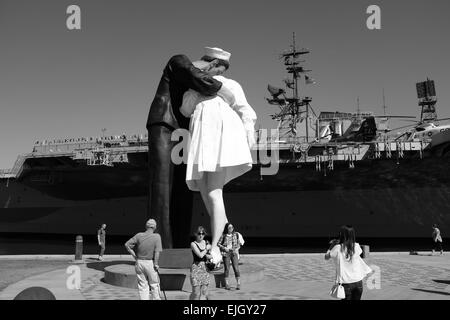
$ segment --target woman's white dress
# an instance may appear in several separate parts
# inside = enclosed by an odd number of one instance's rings
[[[218,80],[233,92],[236,102],[232,107],[219,96],[211,97],[206,97],[193,90],[189,90],[184,94],[182,106],[180,110],[182,114],[190,118],[190,139],[188,145],[186,180],[187,185],[191,191],[200,191],[196,181],[201,179],[204,172],[212,172],[225,171],[225,184],[251,169],[253,161],[247,139],[247,131],[254,133],[254,126],[256,119],[256,114],[247,101],[241,86],[236,81],[220,76],[213,77]]]

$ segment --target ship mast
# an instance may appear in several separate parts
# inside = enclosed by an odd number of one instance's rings
[[[361,113],[360,106],[360,100],[358,95],[357,100],[357,116],[359,117]]]
[[[416,84],[417,94],[419,101],[419,106],[421,106],[421,118],[420,122],[428,122],[437,120],[436,105],[437,101],[436,94],[435,85],[434,81],[427,78],[427,81]]]
[[[278,128],[280,132],[280,138],[294,138],[295,141],[298,135],[297,128],[297,124],[305,120],[305,126],[306,132],[305,141],[309,142],[309,115],[311,98],[307,97],[300,98],[299,93],[299,79],[305,74],[312,70],[306,70],[302,64],[306,60],[299,60],[300,56],[308,54],[310,51],[304,48],[297,49],[295,33],[293,34],[291,49],[281,55],[288,73],[292,74],[292,78],[284,80],[287,89],[292,89],[292,97],[287,97],[284,89],[279,88],[269,85],[268,89],[273,98],[267,99],[270,104],[279,106],[280,111],[272,115],[272,119],[279,121]],[[304,75],[306,84],[312,84],[315,82],[306,75]]]

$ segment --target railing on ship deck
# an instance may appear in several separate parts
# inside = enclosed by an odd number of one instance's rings
[[[10,173],[12,173],[12,170],[10,169],[0,169],[0,175],[12,174]]]
[[[148,145],[147,135],[129,135],[131,136],[122,135],[120,136],[90,137],[85,138],[65,139],[44,140],[36,142],[33,148],[33,153],[47,154],[64,153],[71,153],[77,150],[86,149],[92,149],[100,147],[104,148],[144,146]]]
[[[14,176],[11,169],[0,169],[0,178],[9,178]]]

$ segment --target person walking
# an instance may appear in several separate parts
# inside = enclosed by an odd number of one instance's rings
[[[443,255],[442,239],[440,231],[436,223],[432,226],[433,230],[432,234],[433,242],[432,256],[435,252],[435,250],[436,250],[440,251],[440,255]]]
[[[141,300],[161,300],[160,293],[160,288],[158,272],[159,268],[158,264],[160,253],[162,249],[161,237],[155,231],[157,225],[155,219],[149,219],[146,224],[146,231],[137,234],[126,242],[125,246],[127,250],[133,257],[136,261],[135,266],[136,276],[137,274],[139,296]]]
[[[236,280],[237,283],[236,290],[241,290],[240,273],[237,253],[240,247],[239,241],[239,237],[237,231],[236,233],[232,224],[228,222],[225,226],[223,233],[219,239],[217,245],[220,249],[222,253],[223,257],[224,266],[225,284],[225,289],[230,290],[229,280],[230,264],[232,265]]]
[[[99,261],[103,261],[104,260],[103,257],[106,247],[106,224],[102,224],[100,228],[98,229],[97,234],[98,245],[100,246],[100,252],[98,258]]]
[[[210,275],[208,271],[206,266],[206,262],[212,258],[208,251],[211,249],[211,245],[205,240],[206,232],[203,226],[199,226],[195,234],[195,241],[191,242],[190,246],[192,251],[193,259],[193,263],[191,267],[190,279],[192,287],[192,293],[189,300],[208,300],[208,289],[210,282]]]
[[[325,260],[333,259],[336,267],[336,283],[343,286],[345,293],[345,300],[361,300],[363,289],[363,283],[362,281],[372,270],[363,260],[360,256],[363,252],[359,244],[355,242],[355,232],[354,227],[347,225],[341,227],[338,240],[332,240],[330,243],[330,247],[325,256]]]

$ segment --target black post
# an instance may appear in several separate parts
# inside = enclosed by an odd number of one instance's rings
[[[79,261],[82,260],[83,248],[83,238],[81,235],[77,235],[79,236],[76,236],[76,240],[75,255],[75,261]]]

